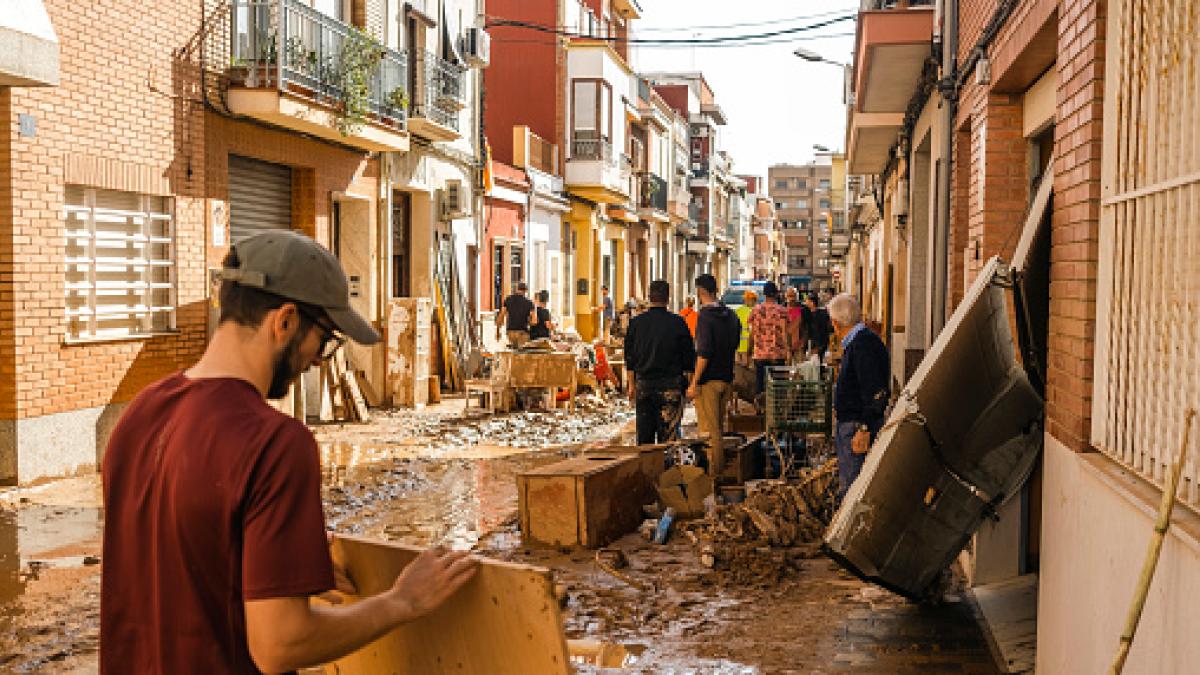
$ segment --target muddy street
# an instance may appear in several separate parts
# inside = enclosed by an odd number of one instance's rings
[[[629,672],[777,673],[860,672],[994,672],[968,603],[955,593],[937,609],[914,605],[842,573],[812,549],[782,553],[763,549],[759,568],[772,570],[767,576],[735,575],[701,566],[696,550],[684,536],[676,536],[665,546],[652,545],[635,532],[614,543],[626,563],[619,579],[596,564],[594,551],[525,546],[516,525],[516,474],[628,433],[631,413],[627,405],[586,399],[575,414],[562,411],[462,417],[459,401],[416,412],[378,414],[370,424],[315,427],[322,455],[326,516],[332,530],[419,545],[442,544],[508,560],[551,567],[560,588],[567,637],[623,646]],[[0,493],[0,670],[7,672],[95,672],[97,655],[101,518],[99,478],[87,475]]]

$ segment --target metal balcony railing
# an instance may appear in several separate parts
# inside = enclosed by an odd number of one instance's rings
[[[639,207],[658,210],[663,212],[667,212],[667,182],[660,177],[652,173],[644,173],[640,176]]]
[[[571,140],[571,154],[570,159],[577,160],[610,162],[613,158],[613,147],[611,142],[605,139],[593,138],[582,138],[577,136]]]
[[[335,108],[345,104],[343,100],[358,93],[344,90],[353,85],[365,57],[370,64],[370,53],[376,50],[379,60],[366,68],[365,77],[367,111],[379,122],[402,128],[406,117],[409,69],[406,55],[386,48],[352,26],[326,16],[297,0],[230,0],[231,80],[252,88],[264,87],[274,88]]]
[[[426,52],[417,56],[416,71],[418,82],[418,95],[412,100],[412,115],[433,121],[434,123],[459,131],[459,112],[466,106],[465,67],[443,59],[432,53]]]

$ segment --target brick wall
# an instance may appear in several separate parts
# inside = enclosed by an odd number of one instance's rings
[[[1092,392],[1099,221],[1106,2],[1102,0],[1065,0],[1059,6],[1058,91],[1058,118],[1055,130],[1055,152],[1054,209],[1052,217],[1052,263],[1047,408],[1049,431],[1066,446],[1077,451],[1088,449]]]
[[[971,181],[971,132],[968,128],[955,131],[953,142],[952,168],[953,172],[951,196],[951,224],[948,234],[948,251],[950,262],[947,269],[948,279],[947,283],[949,298],[947,305],[947,319],[964,297],[967,285],[965,280],[969,234],[968,225],[970,217]]]
[[[14,317],[15,309],[13,240],[13,193],[11,157],[10,152],[12,129],[16,123],[11,112],[11,88],[0,88],[0,420],[16,418],[16,391],[15,332]]]
[[[174,51],[192,40],[201,23],[198,3],[181,0],[159,3],[151,21],[143,3],[127,0],[94,3],[48,0],[46,5],[61,44],[60,87],[10,89],[5,95],[2,164],[12,190],[5,220],[13,227],[0,256],[9,266],[11,296],[5,294],[0,318],[10,324],[12,372],[0,378],[16,382],[0,412],[5,417],[26,418],[129,400],[142,386],[192,361],[200,353],[205,338],[204,229],[204,114],[194,99],[198,70],[185,51]],[[144,176],[175,200],[178,271],[178,334],[147,339],[66,345],[64,272],[63,195],[70,161],[109,165],[110,189],[132,189],[129,176]],[[35,138],[20,137],[15,126],[17,113],[33,114],[38,125]]]

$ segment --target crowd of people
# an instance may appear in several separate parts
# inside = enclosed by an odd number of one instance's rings
[[[661,279],[649,283],[647,304],[633,302],[617,312],[606,285],[601,288],[601,303],[594,308],[601,342],[623,337],[625,364],[629,374],[623,383],[636,411],[637,443],[644,444],[669,442],[678,439],[683,411],[689,400],[695,405],[699,433],[708,439],[708,470],[718,476],[724,465],[724,423],[738,366],[753,369],[758,403],[762,402],[771,369],[811,362],[824,364],[833,339],[840,348],[840,364],[833,394],[835,418],[833,439],[839,462],[839,495],[844,495],[860,472],[869,446],[881,429],[890,395],[890,368],[887,348],[877,334],[866,326],[857,302],[851,294],[807,293],[790,286],[784,292],[772,281],[744,292],[742,304],[733,309],[719,300],[717,280],[705,273],[695,279],[696,295],[687,297],[678,314],[669,310],[670,285]],[[497,318],[497,340],[503,325],[511,347],[519,348],[531,339],[549,336],[554,324],[546,305],[548,293],[540,291],[536,304],[527,298],[528,288],[523,282],[504,302]]]

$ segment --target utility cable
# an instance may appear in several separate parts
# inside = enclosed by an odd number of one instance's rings
[[[754,34],[749,34],[703,38],[649,39],[592,35],[573,32],[535,23],[511,20],[494,20],[487,23],[484,28],[496,28],[511,27],[564,37],[586,39],[635,45],[704,45],[730,43],[741,43],[812,31],[856,18],[855,14],[846,14],[807,25]]]

